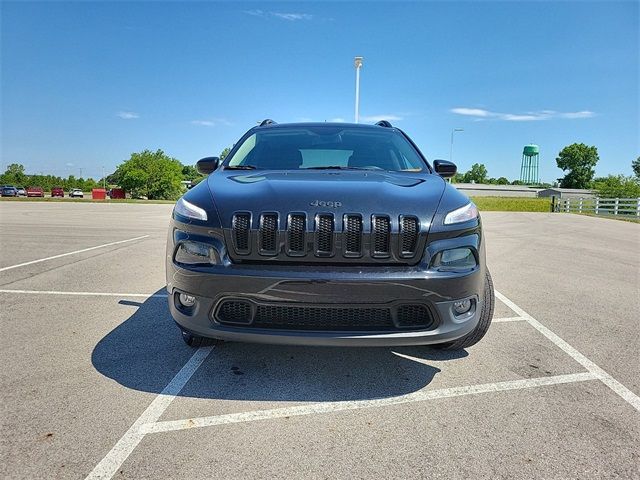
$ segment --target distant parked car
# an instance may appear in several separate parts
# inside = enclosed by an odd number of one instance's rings
[[[44,197],[44,192],[42,188],[43,187],[39,187],[31,186],[26,189],[26,196],[29,197]]]
[[[19,196],[26,196],[26,191],[24,187],[17,187],[18,195]]]
[[[69,196],[71,198],[83,198],[83,192],[81,189],[75,188],[70,191]]]
[[[61,187],[53,187],[51,190],[51,197],[64,197],[64,189]]]
[[[16,187],[10,186],[3,186],[1,190],[0,195],[3,197],[17,197],[18,195],[18,190]]]

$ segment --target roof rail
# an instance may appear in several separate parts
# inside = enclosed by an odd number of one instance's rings
[[[277,124],[278,123],[270,119],[264,119],[260,124],[260,126],[264,126],[273,124]]]
[[[376,121],[375,125],[378,126],[390,128],[393,128],[392,124],[389,121],[385,120],[381,120],[377,122]]]

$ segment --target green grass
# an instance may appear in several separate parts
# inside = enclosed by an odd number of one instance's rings
[[[0,201],[27,202],[68,202],[113,203],[130,203],[153,204],[173,204],[176,202],[172,200],[151,200],[129,199],[111,199],[101,200],[89,198],[71,198],[67,197],[61,198],[57,197],[53,198],[49,197],[0,197]]]
[[[477,196],[471,198],[480,211],[505,211],[528,212],[551,212],[551,198],[545,198],[510,197],[481,197]]]
[[[608,219],[636,223],[640,223],[640,218],[630,215],[597,215],[590,213],[574,213],[574,214],[587,216]]]

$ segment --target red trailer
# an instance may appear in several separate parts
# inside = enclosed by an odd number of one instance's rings
[[[105,200],[106,198],[106,189],[99,188],[96,188],[92,189],[92,198],[94,199]]]

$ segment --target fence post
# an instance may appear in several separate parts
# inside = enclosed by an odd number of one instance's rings
[[[551,198],[551,212],[556,212],[556,198],[554,194]],[[640,198],[639,200],[639,209],[640,207]]]
[[[616,198],[615,200],[614,211],[614,215],[618,215],[619,202],[619,198]]]
[[[583,199],[581,196],[579,199],[579,213],[582,213],[583,203]]]
[[[566,198],[568,199],[565,199],[565,212],[568,213],[570,212],[570,198]]]
[[[598,215],[599,215],[599,197],[596,197],[595,200],[595,214]]]
[[[640,217],[640,198],[637,199],[637,203],[636,216],[639,217]]]

